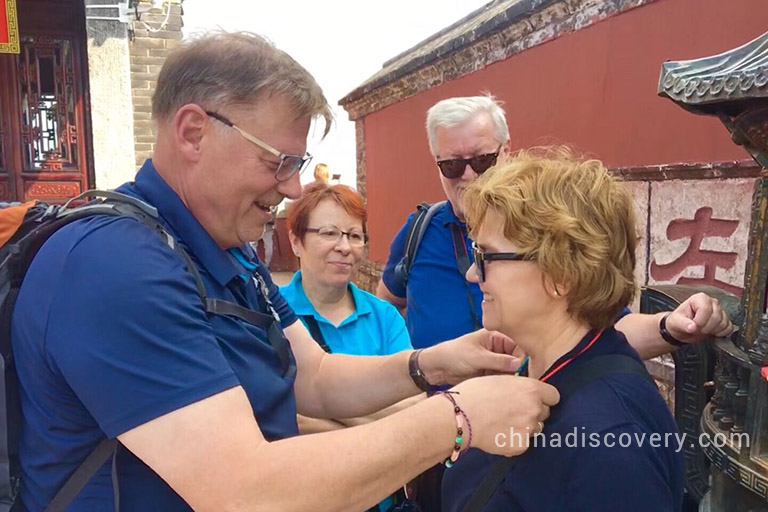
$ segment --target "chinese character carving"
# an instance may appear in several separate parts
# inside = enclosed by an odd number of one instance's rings
[[[742,289],[725,282],[716,279],[715,274],[717,268],[730,269],[734,267],[738,256],[737,252],[726,252],[700,249],[702,242],[705,238],[712,237],[728,238],[733,235],[739,224],[739,220],[712,219],[712,207],[702,207],[697,210],[693,220],[685,219],[676,219],[670,222],[667,228],[667,238],[671,241],[689,238],[690,242],[687,249],[675,260],[667,264],[660,265],[653,261],[650,267],[650,274],[656,281],[669,281],[689,267],[695,266],[704,267],[704,277],[681,277],[677,280],[677,284],[704,285],[714,286],[736,295],[741,295]]]

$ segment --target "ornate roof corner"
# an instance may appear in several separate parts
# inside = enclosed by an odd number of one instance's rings
[[[717,116],[730,131],[734,142],[744,147],[762,167],[768,168],[768,31],[747,44],[719,55],[692,60],[663,63],[659,84],[658,95],[670,99],[682,107],[694,113]]]
[[[721,109],[722,103],[757,98],[768,98],[768,31],[754,40],[740,47],[718,55],[692,60],[667,62],[663,63],[658,92],[660,96],[667,97],[684,107],[697,113],[712,114]]]

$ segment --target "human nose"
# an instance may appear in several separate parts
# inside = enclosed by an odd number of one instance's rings
[[[470,181],[476,178],[478,175],[474,170],[468,162],[465,167],[464,172],[461,177],[462,180],[466,181]]]
[[[336,249],[345,254],[351,251],[351,245],[349,242],[349,235],[343,232],[339,234],[339,237],[335,247]]]
[[[473,263],[466,272],[465,277],[469,283],[474,283],[478,284],[481,282],[480,277],[479,269],[477,263]]]
[[[300,175],[297,171],[287,180],[278,183],[277,190],[283,196],[293,200],[298,199],[301,194],[301,188]]]

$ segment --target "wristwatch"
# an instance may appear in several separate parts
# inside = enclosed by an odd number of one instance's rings
[[[419,366],[418,358],[423,349],[418,349],[411,353],[408,363],[409,371],[411,377],[418,388],[423,391],[429,393],[433,392],[434,388],[428,382],[424,373]]]

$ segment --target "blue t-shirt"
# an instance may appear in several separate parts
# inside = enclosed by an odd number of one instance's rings
[[[306,295],[302,283],[302,271],[297,271],[291,283],[281,288],[281,293],[296,314],[308,328],[305,316],[314,317],[324,341],[333,353],[362,356],[385,356],[412,349],[404,319],[394,306],[360,289],[353,283],[348,284],[355,304],[355,312],[338,326],[334,325],[317,312],[314,306]],[[394,502],[390,496],[379,504],[379,510],[388,511]]]
[[[281,363],[264,330],[232,317],[207,316],[193,278],[181,256],[153,232],[135,219],[100,216],[77,221],[56,232],[44,245],[33,262],[24,281],[13,316],[12,343],[20,380],[23,417],[20,452],[22,471],[21,496],[27,510],[42,511],[73,472],[104,436],[111,438],[182,407],[237,386],[243,386],[266,439],[273,440],[298,434],[293,378],[284,376]],[[148,161],[133,182],[117,190],[140,199],[158,208],[161,223],[189,253],[211,297],[230,301],[258,311],[266,311],[250,273],[228,252],[219,247]],[[189,507],[158,475],[125,448],[120,446],[117,463],[122,511],[190,511]],[[113,493],[108,462],[67,509],[73,511],[113,511]],[[297,319],[250,248],[243,247],[245,258],[255,265],[269,285],[269,294],[285,328]]]
[[[678,451],[677,427],[674,418],[656,388],[639,375],[618,374],[604,377],[585,386],[561,407],[554,407],[544,430],[546,444],[540,441],[519,458],[486,506],[483,512],[647,512],[676,512],[681,510],[684,484],[684,463],[682,451]],[[460,512],[498,457],[471,448],[451,469],[446,470],[442,488],[443,512]],[[548,381],[556,387],[568,373],[595,357],[610,354],[624,354],[640,360],[622,334],[609,328],[591,348]],[[554,368],[583,349],[594,336],[593,331],[577,347],[553,364]],[[651,443],[651,434],[658,434],[655,444]],[[555,446],[557,437],[561,447]]]
[[[415,260],[412,265],[407,286],[403,287],[395,275],[394,269],[404,256],[408,230],[415,217],[413,213],[391,243],[390,253],[382,275],[382,280],[391,293],[398,297],[406,299],[408,330],[414,348],[424,348],[476,331],[475,318],[482,323],[482,306],[483,294],[478,284],[469,282],[460,271],[454,244],[451,225],[455,224],[461,229],[470,263],[473,263],[472,242],[468,234],[466,225],[457,218],[450,203],[446,201],[433,216],[421,242]],[[617,320],[631,312],[626,307]]]
[[[403,257],[408,229],[416,214],[410,216],[407,222],[391,243],[389,258],[383,271],[382,280],[392,294],[407,300],[407,326],[414,348],[425,348],[476,330],[469,293],[473,296],[475,318],[482,321],[482,293],[478,285],[467,281],[459,269],[454,247],[451,224],[457,224],[462,231],[470,262],[474,261],[466,225],[457,218],[450,204],[447,200],[432,218],[419,247],[417,256],[412,266],[407,287],[402,287],[395,278],[394,269]]]
[[[302,285],[302,274],[300,270],[295,274],[291,283],[281,288],[281,293],[293,310],[306,325],[305,316],[313,316],[316,320],[325,342],[333,353],[367,356],[385,356],[412,349],[404,319],[394,306],[360,289],[351,282],[349,286],[355,305],[355,312],[337,327],[318,313],[306,295]]]

